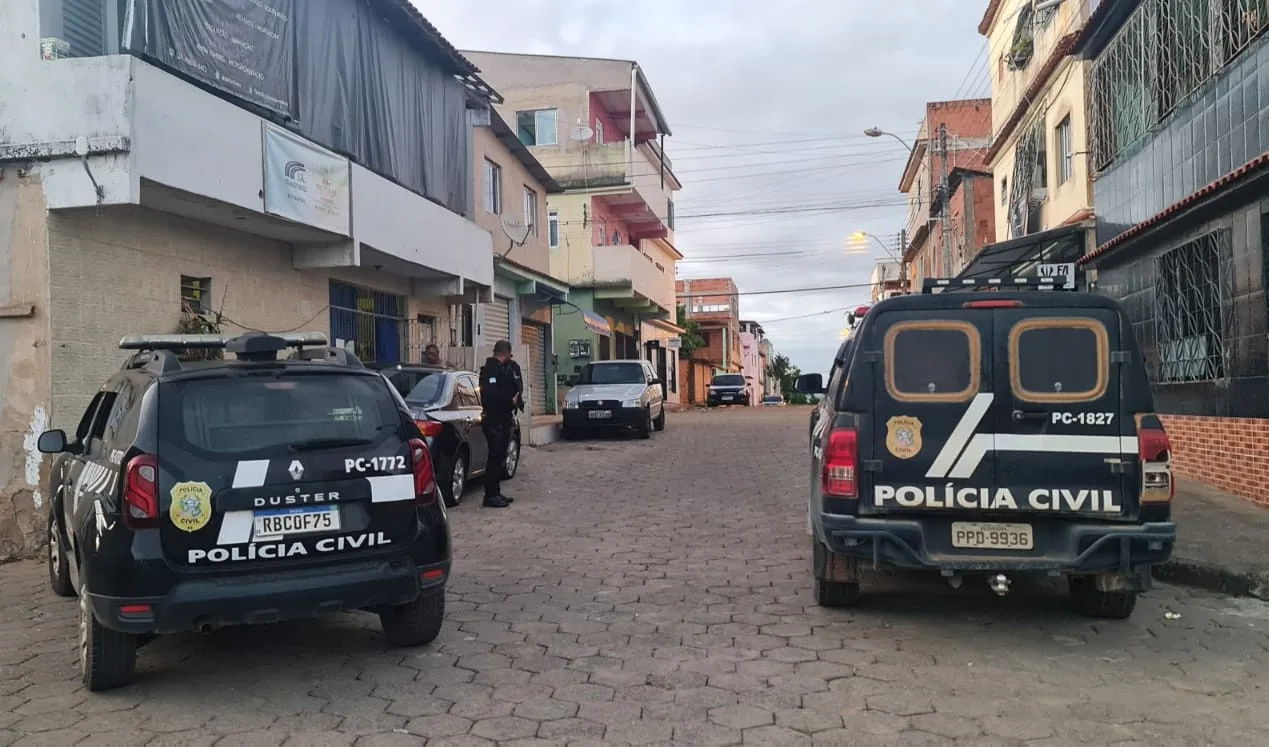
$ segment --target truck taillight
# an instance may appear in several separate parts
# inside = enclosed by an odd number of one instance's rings
[[[422,439],[411,439],[408,443],[415,488],[415,505],[426,505],[435,501],[437,489],[432,461],[427,445]]]
[[[824,496],[840,498],[858,498],[857,476],[858,460],[858,433],[856,429],[847,427],[834,428],[829,434],[828,442],[823,455],[821,478],[821,491]]]
[[[1172,477],[1170,461],[1170,440],[1162,427],[1147,427],[1138,427],[1138,436],[1139,456],[1142,474],[1141,495],[1141,503],[1165,503],[1173,500],[1175,487]]]
[[[134,529],[152,528],[157,525],[159,516],[158,479],[159,471],[157,458],[153,455],[143,454],[135,457],[128,462],[124,470],[123,511],[124,524]]]

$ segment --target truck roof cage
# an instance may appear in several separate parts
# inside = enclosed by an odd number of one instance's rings
[[[930,294],[936,291],[996,291],[1001,289],[1046,290],[1064,290],[1067,279],[1064,275],[1051,277],[1009,277],[987,278],[926,278],[923,282],[923,294]]]
[[[305,346],[327,347],[328,343],[326,335],[317,332],[274,334],[252,331],[233,337],[214,334],[169,334],[124,336],[119,343],[119,349],[137,351],[125,364],[125,368],[151,368],[157,373],[167,373],[182,370],[182,363],[177,355],[178,351],[218,349],[235,354],[239,361],[276,361],[279,352],[287,348],[296,348],[301,355]],[[346,359],[323,357],[323,359],[347,364]]]

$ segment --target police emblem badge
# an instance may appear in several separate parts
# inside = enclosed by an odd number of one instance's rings
[[[909,459],[917,455],[922,450],[922,440],[921,436],[922,424],[919,419],[909,416],[894,416],[887,421],[887,428],[886,447],[891,454],[900,459]]]
[[[174,485],[170,492],[171,502],[169,512],[172,522],[177,528],[187,532],[199,531],[210,522],[212,510],[211,501],[212,490],[206,482],[181,482]]]

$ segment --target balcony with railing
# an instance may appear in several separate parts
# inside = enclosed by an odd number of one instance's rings
[[[588,145],[583,148],[538,154],[539,159],[556,180],[567,190],[589,190],[630,227],[634,238],[666,238],[673,230],[673,194],[680,186],[661,150],[651,141],[639,144],[631,154],[628,140]]]
[[[652,258],[631,245],[592,246],[593,270],[594,277],[592,283],[597,299],[605,299],[623,309],[649,315],[668,315],[674,311],[674,277],[664,269],[659,268]]]

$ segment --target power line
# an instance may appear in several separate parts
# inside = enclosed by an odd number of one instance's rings
[[[719,298],[731,296],[748,296],[771,295],[790,293],[804,293],[821,292],[862,288],[871,288],[874,284],[870,282],[866,283],[843,284],[837,285],[753,291],[722,292],[687,294],[680,294],[676,297],[680,299],[701,298]]]

